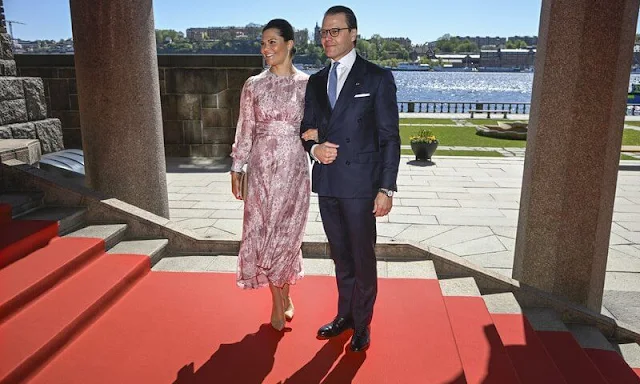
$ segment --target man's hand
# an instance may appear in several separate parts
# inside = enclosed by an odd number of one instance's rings
[[[318,141],[318,129],[312,128],[310,128],[301,135],[301,138],[306,141]]]
[[[323,164],[330,164],[336,159],[338,152],[339,145],[328,142],[323,143],[318,145],[314,147],[314,152],[313,154],[315,158]]]
[[[241,200],[243,200],[241,194],[241,190],[240,179],[241,173],[231,171],[231,181],[232,193],[236,199]]]
[[[382,193],[378,193],[374,202],[374,207],[373,212],[375,217],[382,217],[387,215],[390,211],[392,207],[393,203],[393,197],[389,197]]]

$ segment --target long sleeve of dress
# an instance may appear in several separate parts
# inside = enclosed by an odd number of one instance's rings
[[[245,82],[241,94],[239,116],[236,131],[234,144],[233,144],[231,156],[233,160],[231,171],[240,172],[249,159],[249,155],[253,144],[255,129],[254,99],[252,77]]]

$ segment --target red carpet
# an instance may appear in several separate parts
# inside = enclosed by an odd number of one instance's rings
[[[49,246],[40,249],[0,270],[0,321],[18,308],[26,304],[44,292],[70,273],[74,272],[76,268],[89,259],[104,251],[104,241],[100,239],[86,238],[58,238],[50,242]]]
[[[0,225],[0,234],[3,234],[0,238],[0,269],[11,263],[46,245],[52,238],[58,235],[58,222],[50,221],[31,220],[27,221],[16,220]]]
[[[517,372],[521,382],[534,384],[545,383],[566,383],[563,377],[551,358],[547,353],[542,343],[536,335],[536,333],[523,315],[515,314],[491,314],[492,318],[513,365]]]
[[[0,225],[5,224],[11,221],[12,217],[12,206],[8,204],[4,204],[0,203]]]
[[[235,288],[235,274],[149,272],[149,260],[146,256],[105,254],[103,240],[82,238],[57,238],[57,223],[14,221],[0,226],[4,256],[14,261],[0,270],[0,383],[14,383],[29,377],[29,383],[171,383],[182,384],[217,383],[437,383],[605,383],[639,383],[640,369],[632,370],[616,352],[582,349],[568,332],[535,332],[523,315],[489,313],[481,297],[442,297],[438,280],[406,279],[380,279],[378,299],[372,325],[372,347],[365,353],[347,352],[350,333],[328,341],[315,340],[316,329],[336,315],[336,290],[334,277],[308,276],[292,289],[297,314],[287,332],[276,332],[268,324],[271,303],[268,289],[245,291]]]
[[[555,364],[562,373],[568,383],[599,383],[606,384],[607,382],[600,372],[591,362],[588,356],[575,339],[570,332],[540,331],[536,332]]]
[[[34,379],[34,383],[264,383],[349,383],[465,383],[437,280],[403,280],[381,279],[378,300],[372,326],[372,347],[364,354],[344,353],[349,336],[329,341],[315,340],[317,327],[331,319],[336,309],[335,279],[331,277],[308,276],[292,289],[297,312],[289,332],[279,333],[260,323],[268,321],[270,310],[269,290],[245,291],[236,288],[234,274],[152,272],[146,276],[106,313],[48,364]]]
[[[16,382],[48,358],[88,323],[99,313],[110,306],[113,299],[149,269],[149,258],[138,255],[103,255],[69,278],[52,288],[36,300],[0,324],[0,339],[3,345],[0,349],[0,379],[9,382]]]
[[[622,384],[636,384],[640,383],[640,380],[633,370],[629,367],[623,359],[618,353],[613,351],[599,350],[586,348],[585,351],[596,366],[609,383]]]
[[[499,384],[520,382],[497,332],[483,299],[479,297],[453,297],[444,297],[451,325],[453,330],[466,377],[468,383]]]

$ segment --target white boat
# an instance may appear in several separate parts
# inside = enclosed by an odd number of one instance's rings
[[[430,71],[432,67],[428,64],[412,63],[405,62],[401,62],[403,63],[398,63],[398,67],[392,68],[392,70],[403,71]]]

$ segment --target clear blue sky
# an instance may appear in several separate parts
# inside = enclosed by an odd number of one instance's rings
[[[376,33],[384,37],[409,37],[414,44],[435,40],[446,33],[454,35],[489,36],[537,35],[541,4],[541,0],[410,0],[396,1],[354,0],[343,3],[312,1],[201,0],[154,0],[155,29],[175,29],[183,32],[190,27],[225,26],[235,25],[243,26],[251,22],[262,24],[273,18],[286,18],[295,28],[312,30],[316,22],[321,22],[324,11],[331,5],[344,4],[352,8],[358,18],[360,35],[367,38]],[[23,25],[14,24],[14,33],[16,38],[28,40],[68,38],[72,36],[69,5],[69,0],[4,0],[6,19],[27,23]]]

